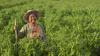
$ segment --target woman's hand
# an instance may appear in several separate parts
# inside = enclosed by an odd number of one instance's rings
[[[38,32],[34,32],[33,35],[33,37],[39,37],[39,33]]]

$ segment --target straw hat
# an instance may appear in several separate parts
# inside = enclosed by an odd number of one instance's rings
[[[39,12],[35,10],[28,10],[23,17],[23,19],[27,24],[29,17],[29,15],[33,14],[36,18],[37,20],[39,16]]]

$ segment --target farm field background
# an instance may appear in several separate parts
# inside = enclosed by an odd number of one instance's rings
[[[0,0],[0,56],[100,56],[100,0]],[[41,12],[42,13],[42,17],[38,20],[38,24],[39,23],[44,26],[44,31],[46,36],[46,40],[45,41],[35,40],[27,40],[25,37],[19,40],[18,42],[18,46],[16,47],[15,39],[15,35],[13,31],[14,21],[15,17],[17,20],[17,24],[20,30],[25,23],[23,20],[23,16],[26,11],[30,9],[37,10]]]

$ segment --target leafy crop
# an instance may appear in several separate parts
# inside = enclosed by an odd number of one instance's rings
[[[88,1],[82,0],[46,0],[19,0],[21,1],[14,0],[10,0],[10,3],[9,0],[1,0],[0,3],[0,56],[100,56],[100,20],[100,15],[99,0],[86,0]],[[46,39],[45,41],[37,40],[31,39],[33,40],[27,40],[25,37],[20,39],[18,42],[17,47],[16,46],[14,33],[13,31],[14,21],[15,17],[17,20],[17,24],[20,30],[24,24],[25,24],[22,18],[23,18],[24,13],[30,9],[37,10],[41,12],[42,16],[38,21],[42,26],[43,24],[45,35],[46,35]]]

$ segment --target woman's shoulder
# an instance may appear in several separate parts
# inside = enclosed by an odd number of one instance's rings
[[[25,24],[24,26],[23,24],[23,27],[27,27],[28,25],[29,24]]]
[[[25,24],[25,26],[24,24],[22,28],[26,29],[28,26],[28,24]]]

